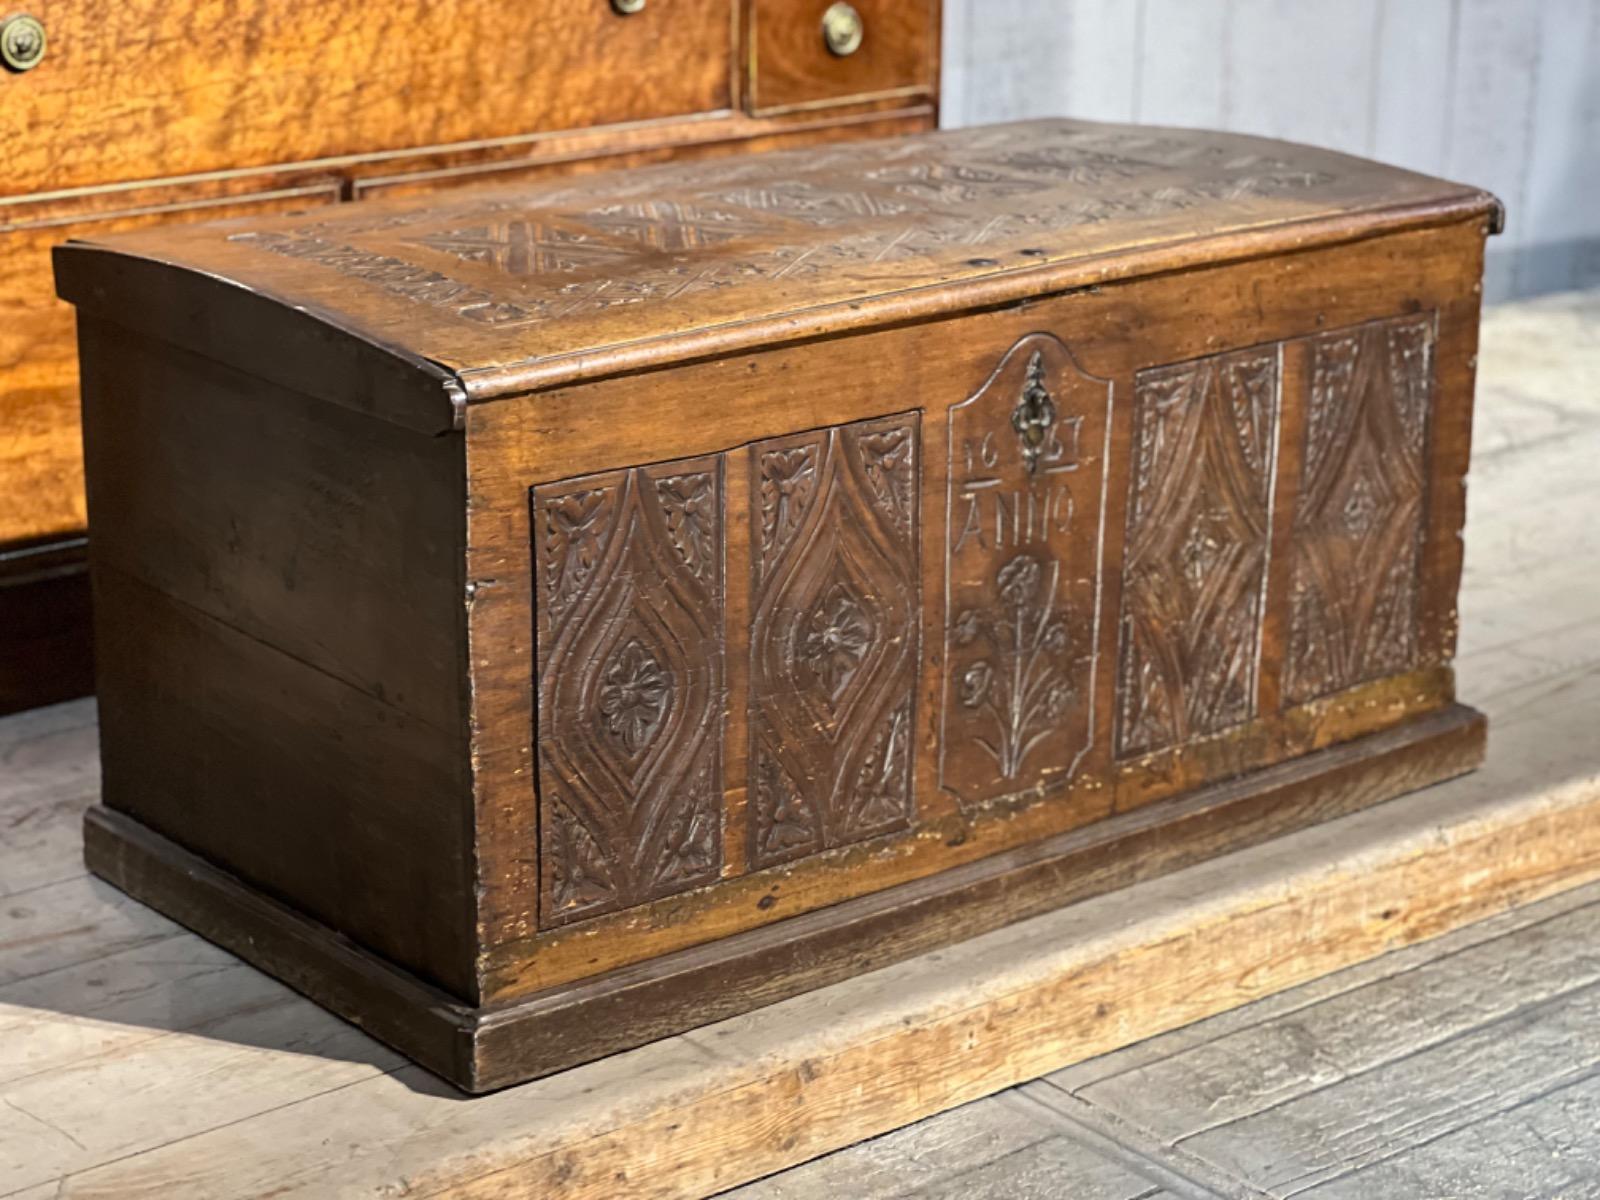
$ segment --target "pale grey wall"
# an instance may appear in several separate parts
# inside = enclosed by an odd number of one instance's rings
[[[1508,204],[1507,234],[1491,242],[1487,294],[1493,299],[1600,283],[1600,0],[946,0],[944,118],[948,126],[1041,115],[1221,128],[1325,145],[1490,188]]]

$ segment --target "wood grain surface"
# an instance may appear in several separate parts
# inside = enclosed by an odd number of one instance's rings
[[[1303,1017],[1317,1044],[1353,1074],[1424,1050],[1430,1010],[1406,996],[1463,997],[1445,1036],[1586,984],[1589,890],[1403,951],[1401,945],[1582,879],[1600,860],[1591,850],[1600,785],[1589,728],[1600,633],[1592,598],[1588,473],[1598,446],[1592,299],[1493,310],[1486,321],[1460,664],[1463,686],[1487,708],[1496,731],[1484,771],[1391,805],[745,1017],[470,1104],[289,991],[83,875],[77,847],[78,814],[96,795],[93,708],[77,703],[1,722],[0,959],[42,955],[0,988],[0,1145],[27,1142],[38,1158],[1,1158],[0,1190],[28,1196],[378,1195],[403,1185],[422,1194],[534,1196],[563,1185],[573,1194],[691,1196],[707,1194],[1315,975],[1379,954],[1354,977],[1334,976],[1265,1013],[1245,1008],[1237,1025],[1200,1025],[1092,1062],[1053,1085],[1121,1104],[1113,1077],[1147,1066],[1153,1080],[1235,1079],[1279,1044],[1263,1015],[1298,1026],[1309,1002],[1332,1005]],[[871,1197],[897,1180],[959,1195],[1012,1194],[999,1154],[1030,1148],[1062,1177],[1112,1189],[1116,1174],[1055,1141],[1056,1113],[1035,1107],[984,1118],[980,1137],[952,1122],[881,1152],[877,1174],[857,1161],[829,1167]],[[1562,1180],[1551,1143],[1583,1116],[1578,1083],[1504,1117],[1495,1114],[1367,1168],[1388,1194],[1496,1194],[1495,1146],[1527,1155],[1509,1187]],[[1003,1034],[1047,978],[1059,979],[1043,1033],[1015,1041]],[[1331,1083],[1313,1073],[1271,1094],[1245,1089],[1230,1116]],[[970,1011],[969,1037],[929,1041],[931,1019]],[[1169,1086],[1175,1130],[1210,1101]],[[1417,970],[1436,956],[1466,954],[1435,987]],[[1086,987],[1098,978],[1120,997],[1097,1019]],[[835,1069],[858,1050],[871,1066],[845,1079]],[[1225,1063],[1201,1048],[1226,1036],[1237,1050]],[[962,1184],[944,1180],[965,1167],[985,1172]],[[1363,1179],[1322,1184],[1341,1197]]]
[[[731,1200],[822,1200],[844,1192],[869,1198],[1056,1193],[1110,1185],[1131,1193],[1214,1200],[1226,1197],[1445,1197],[1462,1200],[1585,1196],[1591,1189],[1596,1142],[1593,1056],[1582,1033],[1572,1036],[1570,1017],[1596,987],[1593,940],[1600,927],[1600,893],[1592,884],[1110,1053],[727,1193]],[[1518,1087],[1523,1060],[1545,1051],[1550,1086]]]
[[[0,377],[5,396],[7,437],[0,439],[0,477],[9,482],[0,491],[0,543],[82,530],[86,524],[76,390],[76,358],[73,316],[70,307],[52,302],[50,247],[66,239],[147,227],[166,219],[220,219],[257,212],[298,211],[330,203],[338,199],[338,183],[325,179],[241,197],[226,194],[174,203],[172,195],[139,197],[151,203],[65,223],[48,219],[0,230],[0,296],[5,296],[9,319],[0,323]]]
[[[640,383],[633,375],[467,407],[472,503],[467,575],[496,583],[475,593],[468,622],[476,644],[521,648],[536,611],[522,547],[530,543],[527,483],[640,460],[692,458],[764,438],[784,407],[799,413],[796,424],[827,426],[896,412],[905,396],[923,397],[923,652],[917,708],[925,715],[913,749],[918,821],[913,831],[752,873],[733,868],[718,888],[594,918],[585,928],[538,933],[524,845],[536,836],[523,782],[536,765],[523,731],[535,720],[526,684],[533,663],[502,653],[480,671],[476,686],[486,994],[505,998],[801,913],[978,858],[1373,730],[1449,700],[1461,494],[1477,312],[1473,286],[1481,227],[1468,223],[1449,231],[1403,234],[1285,258],[1191,271],[969,316],[954,324],[929,323],[687,365],[660,377],[651,412],[682,408],[716,417],[692,422],[638,416],[619,429],[615,414],[636,411]],[[1263,665],[1255,680],[1255,718],[1218,733],[1120,761],[1113,757],[1122,549],[1134,452],[1129,409],[1080,427],[1078,470],[1053,478],[1085,480],[1107,461],[1100,568],[1094,539],[1079,536],[1071,554],[1087,578],[1073,593],[1079,638],[1096,629],[1094,645],[1079,645],[1078,712],[1100,714],[1074,778],[1047,803],[963,806],[940,769],[943,738],[959,734],[968,769],[992,781],[994,764],[969,737],[987,735],[962,705],[959,678],[944,673],[945,633],[967,609],[960,589],[979,585],[998,602],[996,575],[1011,555],[962,557],[950,576],[942,548],[958,541],[967,511],[949,485],[965,460],[949,456],[961,406],[981,392],[1008,352],[1043,328],[1072,348],[1073,360],[1042,360],[1063,420],[1091,410],[1067,407],[1079,371],[1131,396],[1136,375],[1153,365],[1201,360],[1219,345],[1284,343],[1283,414],[1273,520],[1280,539],[1259,622],[1246,641],[1261,637]],[[1279,680],[1286,637],[1294,506],[1310,377],[1297,370],[1304,328],[1351,328],[1380,313],[1397,319],[1413,306],[1440,313],[1433,360],[1440,397],[1435,434],[1416,660],[1412,670],[1304,704],[1285,703]],[[1202,581],[1226,601],[1199,610],[1208,637],[1257,592],[1212,582],[1232,561],[1221,553]],[[731,815],[747,821],[757,780],[747,759],[731,749],[723,770]],[[1030,353],[1014,357],[999,391],[1009,402],[988,423],[1010,437],[1009,412],[1025,382]],[[1199,475],[1178,491],[1180,515],[1219,510]],[[1174,553],[1184,550],[1193,521],[1174,521]],[[1101,485],[1072,484],[1090,513]],[[730,638],[749,627],[730,597]],[[981,659],[974,641],[957,653]],[[1053,543],[1028,543],[1036,556]]]
[[[728,108],[733,25],[727,0],[674,0],[623,19],[603,3],[508,6],[495,0],[450,0],[445,4],[377,5],[324,2],[299,5],[290,13],[266,3],[164,5],[143,3],[75,3],[46,12],[50,51],[39,69],[6,82],[7,102],[0,129],[15,149],[0,176],[0,192],[10,195],[481,140],[545,130],[571,129]],[[309,114],[310,120],[286,121],[289,112]]]
[[[1451,667],[1482,254],[1496,202],[1473,189],[1261,140],[1049,121],[368,206],[278,222],[249,219],[58,249],[60,292],[79,302],[99,619],[107,814],[91,822],[93,868],[401,1044],[430,1021],[450,1079],[479,1091],[570,1065],[1450,777],[1481,756],[1482,721],[1455,702]],[[316,980],[367,954],[365,990]]]
[[[822,19],[830,0],[745,0],[749,30],[747,45],[747,102],[752,112],[765,113],[817,107],[849,100],[927,94],[939,67],[940,4],[934,0],[859,0],[854,4],[863,32],[859,49],[844,58],[829,51],[822,34]]]

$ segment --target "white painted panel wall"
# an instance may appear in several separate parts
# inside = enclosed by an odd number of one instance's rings
[[[946,0],[945,124],[958,125],[1042,115],[1230,129],[1316,143],[1484,186],[1500,195],[1510,211],[1507,233],[1491,243],[1487,293],[1491,299],[1600,283],[1600,0],[1137,0]]]

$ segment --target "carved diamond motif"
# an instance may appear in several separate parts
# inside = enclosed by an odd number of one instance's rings
[[[751,862],[763,867],[904,827],[911,817],[910,756],[917,632],[915,505],[895,498],[916,464],[916,416],[901,416],[776,439],[752,448],[753,488],[763,502],[752,518],[753,582],[750,653]]]
[[[1360,476],[1353,484],[1341,508],[1344,528],[1351,536],[1362,537],[1373,529],[1379,517],[1379,504],[1374,493],[1374,487],[1366,476]]]
[[[620,265],[628,257],[625,248],[610,245],[581,230],[565,229],[538,221],[513,220],[433,233],[418,238],[415,244],[470,262],[491,266],[511,276],[529,276],[552,272],[570,273],[589,267]]]
[[[1207,579],[1222,560],[1231,540],[1225,514],[1203,506],[1196,506],[1188,534],[1179,548],[1180,572],[1188,582],[1192,593],[1198,595]]]
[[[1423,314],[1321,335],[1312,341],[1313,365],[1307,396],[1307,429],[1300,497],[1296,515],[1284,692],[1290,703],[1300,703],[1415,664],[1418,655],[1416,609],[1426,502],[1426,418],[1432,386],[1433,317]]]
[[[1276,352],[1251,350],[1143,372],[1136,381],[1136,460],[1132,475],[1123,603],[1118,751],[1125,756],[1147,753],[1240,724],[1254,713],[1262,593],[1269,553],[1271,479],[1278,406]]]
[[[721,467],[714,459],[614,472],[534,489],[534,512],[545,516],[546,535],[536,544],[536,604],[540,826],[541,926],[546,928],[665,896],[715,880],[721,866],[722,554]]]

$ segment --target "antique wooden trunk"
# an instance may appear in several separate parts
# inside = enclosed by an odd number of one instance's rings
[[[1486,193],[1342,156],[1259,139],[1048,121],[366,205],[358,209],[131,234],[57,250],[58,289],[79,307],[105,791],[85,830],[93,870],[291,983],[470,1091],[497,1087],[749,1009],[942,943],[1361,807],[1472,768],[1483,751],[1483,720],[1454,701],[1452,667],[1483,243],[1500,214]]]

